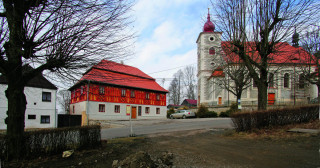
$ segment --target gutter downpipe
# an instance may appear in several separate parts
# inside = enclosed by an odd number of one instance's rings
[[[58,116],[56,107],[57,95],[57,89],[55,92],[55,103],[54,108],[55,114],[54,112],[55,116],[55,121],[54,128],[57,128],[57,116],[58,118],[57,114]]]
[[[87,98],[86,109],[86,113],[87,125],[89,125],[89,114],[88,116],[89,112],[88,113],[89,109],[89,90],[90,80],[88,81],[87,90]]]

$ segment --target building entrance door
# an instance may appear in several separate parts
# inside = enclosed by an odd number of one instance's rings
[[[275,93],[268,93],[268,105],[273,105],[275,102]]]
[[[132,107],[131,110],[131,119],[136,119],[137,117],[136,111],[136,107]]]
[[[222,103],[222,97],[219,97],[218,100],[218,104],[221,105]]]

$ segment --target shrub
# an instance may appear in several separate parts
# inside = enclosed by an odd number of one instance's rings
[[[211,111],[207,113],[206,114],[206,118],[214,118],[218,117],[218,114],[216,112],[212,111]]]
[[[219,117],[230,117],[229,112],[229,110],[225,111],[227,112],[221,112],[219,115]]]
[[[197,112],[196,115],[198,118],[204,118],[208,112],[209,112],[207,107],[203,105],[199,105],[201,106],[199,107]]]
[[[231,116],[236,129],[236,131],[240,132],[241,131],[249,131],[255,128],[259,129],[262,128],[272,126],[281,126],[290,124],[294,124],[308,122],[312,120],[314,120],[318,118],[319,113],[318,109],[320,108],[317,106],[305,106],[307,107],[288,108],[280,109],[276,109],[265,111],[246,112],[242,113],[236,113]]]
[[[170,118],[170,115],[174,113],[174,111],[175,113],[174,108],[170,108],[167,112],[167,118]]]
[[[98,147],[102,144],[100,143],[101,139],[101,135],[100,131],[101,129],[100,125],[90,125],[92,126],[74,127],[62,128],[50,129],[46,129],[34,131],[25,132],[25,147],[26,151],[24,156],[27,158],[31,158],[39,156],[55,154],[63,152],[64,150],[73,149],[78,149]],[[0,141],[0,146],[3,148],[0,152],[1,158],[5,158],[6,151],[6,147],[5,138]]]

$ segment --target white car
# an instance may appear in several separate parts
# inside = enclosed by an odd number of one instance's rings
[[[173,119],[178,118],[182,118],[184,119],[190,117],[195,117],[195,113],[189,110],[180,110],[170,115],[170,118]]]

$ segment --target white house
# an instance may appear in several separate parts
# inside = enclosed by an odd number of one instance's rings
[[[24,92],[26,96],[27,104],[25,115],[25,128],[51,128],[56,127],[56,99],[57,87],[51,83],[45,78],[40,74],[29,81],[25,87]],[[0,76],[0,129],[6,129],[7,127],[4,120],[7,116],[6,111],[7,113],[7,99],[5,95],[5,91],[7,88],[7,84],[6,79],[2,76]]]

